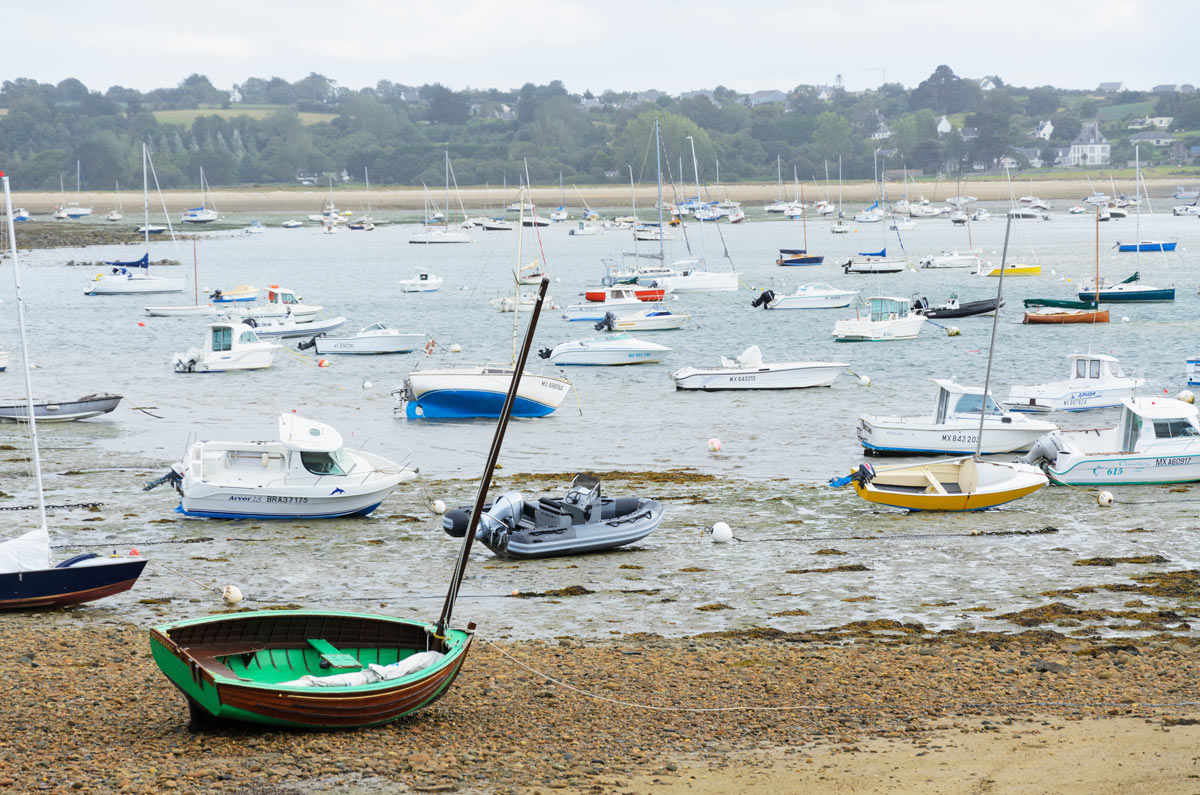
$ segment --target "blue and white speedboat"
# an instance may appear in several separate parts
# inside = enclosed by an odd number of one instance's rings
[[[484,364],[413,370],[392,394],[404,409],[405,417],[412,419],[499,417],[513,373],[513,366]],[[525,371],[521,377],[512,413],[514,417],[541,417],[552,413],[564,400],[572,385],[570,381],[558,376],[535,374]]]
[[[538,356],[557,366],[569,365],[580,366],[620,366],[661,362],[664,355],[672,350],[668,346],[636,339],[625,333],[619,333],[608,336],[569,341],[559,344],[552,349],[543,347]]]

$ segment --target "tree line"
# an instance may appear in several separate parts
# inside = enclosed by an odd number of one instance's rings
[[[117,182],[131,186],[141,181],[141,143],[148,143],[162,187],[198,186],[200,167],[212,186],[294,183],[298,175],[348,174],[358,181],[368,168],[373,183],[401,185],[443,184],[443,151],[449,151],[458,185],[513,184],[524,177],[525,163],[534,184],[607,184],[629,179],[655,179],[648,132],[655,118],[660,120],[669,173],[677,182],[681,165],[689,182],[693,179],[688,136],[694,140],[703,182],[714,183],[718,162],[721,182],[773,181],[780,161],[784,181],[823,179],[828,165],[834,178],[839,157],[846,179],[872,178],[877,148],[885,150],[888,166],[949,175],[991,165],[1020,145],[1045,149],[1069,145],[1084,123],[1113,108],[1102,128],[1113,144],[1113,162],[1132,156],[1126,117],[1135,113],[1174,116],[1176,129],[1200,130],[1200,98],[1193,94],[1154,95],[1129,91],[1108,95],[1051,87],[1019,88],[993,77],[991,91],[941,65],[914,89],[890,82],[875,90],[853,93],[836,87],[796,86],[781,101],[756,104],[726,87],[686,98],[611,91],[573,95],[558,81],[507,91],[495,89],[454,91],[436,83],[413,87],[382,80],[373,87],[350,90],[315,72],[298,81],[250,77],[232,92],[216,89],[204,75],[193,74],[176,86],[143,92],[116,85],[98,92],[73,77],[54,85],[26,78],[5,81],[0,88],[0,157],[24,189],[57,189],[62,178],[71,189],[78,160],[87,187],[107,189]],[[1051,120],[1055,130],[1051,141],[1033,141],[1030,133],[1040,120]],[[954,131],[939,134],[936,126],[943,115],[953,120]],[[161,111],[198,110],[185,122]]]

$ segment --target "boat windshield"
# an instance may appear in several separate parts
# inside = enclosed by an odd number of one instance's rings
[[[1200,436],[1200,432],[1188,419],[1182,418],[1173,418],[1175,419],[1154,420],[1155,437],[1159,439],[1191,437]]]
[[[251,344],[260,342],[255,333],[251,330],[246,330],[241,333],[238,339],[238,344]]]
[[[354,462],[342,448],[331,452],[301,452],[301,460],[306,470],[315,475],[347,475],[354,469]]]
[[[960,396],[955,406],[955,413],[980,413],[983,397],[982,395],[974,394],[965,394]],[[1003,413],[1000,408],[993,399],[989,396],[987,400],[987,413],[992,414],[999,414]]]

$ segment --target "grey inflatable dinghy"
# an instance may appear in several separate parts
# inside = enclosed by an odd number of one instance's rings
[[[476,538],[498,556],[517,559],[570,555],[608,550],[636,542],[651,533],[662,522],[664,507],[653,499],[631,497],[606,498],[601,496],[601,481],[593,475],[578,474],[563,499],[544,498],[525,500],[519,491],[506,493],[485,508],[476,531]],[[443,519],[443,529],[453,537],[463,537],[469,525],[470,507],[462,507],[447,512]]]

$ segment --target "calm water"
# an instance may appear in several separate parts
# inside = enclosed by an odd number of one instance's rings
[[[779,268],[777,249],[805,244],[800,222],[754,220],[741,226],[705,227],[703,250],[715,268],[734,263],[745,290],[672,299],[671,308],[692,313],[693,328],[642,335],[674,348],[663,364],[626,368],[566,368],[577,392],[548,418],[514,422],[506,438],[502,474],[694,468],[718,481],[648,487],[669,502],[664,527],[633,550],[584,558],[510,564],[476,553],[467,588],[457,614],[485,630],[522,636],[640,630],[673,633],[767,624],[793,630],[873,617],[899,618],[939,626],[1004,626],[967,607],[1017,609],[1043,603],[1039,590],[1122,580],[1137,567],[1099,569],[1071,566],[1080,557],[1162,553],[1174,568],[1195,567],[1196,504],[1188,493],[1146,487],[1121,490],[1122,505],[1102,513],[1087,495],[1058,487],[981,516],[936,516],[872,510],[847,490],[831,491],[822,484],[862,460],[854,432],[857,414],[930,412],[936,376],[983,384],[991,318],[949,320],[963,332],[956,338],[929,324],[914,342],[834,344],[832,324],[854,310],[767,312],[749,307],[757,292],[821,280],[874,295],[972,300],[994,296],[998,281],[961,270],[922,270],[890,276],[846,276],[835,263],[885,244],[883,225],[859,225],[852,235],[832,236],[825,221],[808,224],[808,248],[828,258],[820,267]],[[191,293],[139,297],[85,297],[86,282],[98,269],[65,265],[66,261],[136,258],[140,246],[31,252],[22,258],[36,394],[64,398],[108,390],[127,397],[117,412],[100,419],[42,429],[50,503],[103,501],[102,512],[60,511],[54,516],[63,543],[139,546],[167,565],[205,583],[235,583],[259,602],[399,611],[434,617],[456,548],[424,506],[424,490],[453,504],[469,501],[493,428],[490,421],[411,421],[394,418],[391,391],[423,356],[330,357],[333,366],[317,369],[310,354],[280,355],[269,371],[201,376],[172,374],[172,353],[202,344],[204,319],[144,317],[146,304],[191,303]],[[488,299],[510,292],[517,235],[476,232],[474,245],[409,246],[410,224],[326,236],[313,227],[287,231],[274,226],[258,236],[206,231],[197,246],[201,289],[280,283],[347,319],[348,332],[378,320],[465,349],[448,361],[508,360],[514,318],[489,307]],[[1114,242],[1135,240],[1134,218],[1100,225],[1100,271],[1114,282],[1140,268],[1144,282],[1178,287],[1175,303],[1111,308],[1114,323],[1096,326],[1032,327],[1019,324],[1023,297],[1074,297],[1076,283],[1095,270],[1093,219],[1056,213],[1053,221],[1014,224],[1008,260],[1042,264],[1039,277],[1007,277],[993,365],[993,390],[1065,377],[1067,353],[1090,350],[1114,354],[1157,393],[1183,388],[1198,303],[1200,222],[1160,214],[1142,218],[1142,237],[1179,238],[1172,254],[1117,254]],[[332,424],[355,442],[419,466],[427,485],[393,496],[370,520],[252,524],[176,519],[174,493],[139,489],[181,455],[189,439],[271,438],[277,413],[292,410]],[[844,376],[830,389],[766,393],[692,394],[675,391],[668,373],[684,364],[710,365],[758,344],[766,361],[841,360],[873,380],[867,388]],[[601,257],[634,249],[627,230],[573,238],[562,225],[526,234],[522,261],[544,257],[553,277],[552,302],[563,307],[602,275]],[[87,610],[149,620],[203,613],[217,604],[189,581],[153,565],[134,591]],[[901,235],[909,260],[968,245],[968,231],[939,218]],[[546,311],[534,348],[596,334],[588,323],[569,323]],[[499,598],[514,589],[539,590],[582,584],[599,594],[555,603]],[[999,218],[971,226],[972,242],[998,264],[1006,224]],[[440,293],[403,295],[395,284],[422,267],[446,278]],[[19,505],[32,501],[21,461],[5,461],[0,486]],[[12,353],[17,347],[10,274],[4,269],[0,343]],[[725,519],[747,543],[722,546],[703,541],[701,527]],[[191,243],[152,242],[151,257],[181,259],[190,276]],[[0,382],[4,403],[22,395],[16,354]],[[784,570],[854,564],[868,565],[869,572],[789,575]],[[1115,412],[1057,418],[1076,427],[1112,425]],[[969,534],[1048,526],[1060,533],[1025,537]],[[561,491],[565,480],[527,478],[522,489]],[[1090,595],[1087,606],[1119,606],[1125,598]],[[682,240],[668,242],[668,259],[687,256]],[[699,613],[693,608],[715,601],[735,609]],[[164,608],[138,604],[149,597],[171,598]],[[0,513],[0,522],[14,527],[23,513]],[[3,443],[21,443],[11,428],[0,428]],[[721,439],[722,453],[707,452],[709,437]],[[900,248],[894,232],[886,233],[889,254]],[[692,247],[701,250],[698,226],[692,224]],[[797,608],[811,616],[770,617]],[[848,555],[816,556],[828,546]]]

